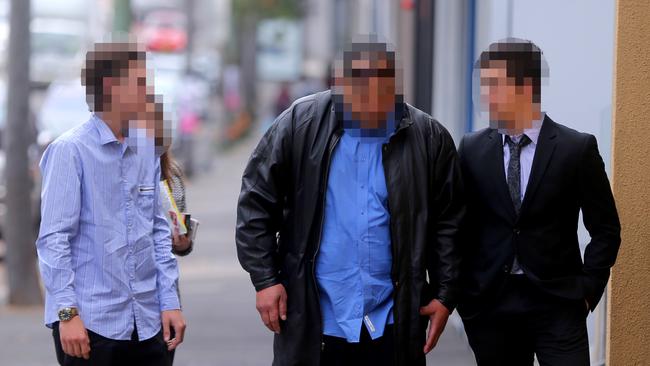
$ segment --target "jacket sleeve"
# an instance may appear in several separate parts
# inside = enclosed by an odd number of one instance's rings
[[[255,289],[259,291],[279,283],[277,257],[278,247],[277,236],[282,220],[283,210],[287,189],[290,162],[289,154],[291,150],[292,132],[292,114],[289,110],[281,115],[273,124],[265,134],[253,152],[243,173],[241,190],[239,198],[237,211],[236,242],[238,258],[243,268],[249,273]]]
[[[585,249],[583,270],[584,274],[583,283],[586,298],[592,310],[596,307],[603,293],[610,275],[610,268],[614,265],[620,245],[620,224],[614,199],[606,173],[603,161],[599,153],[596,140],[593,135],[589,135],[586,141],[581,162],[579,201],[583,216],[583,222],[592,239]]]
[[[430,279],[438,280],[433,284],[438,292],[433,295],[451,311],[456,307],[459,293],[460,257],[460,250],[458,240],[459,227],[465,213],[465,206],[459,159],[454,143],[449,133],[440,125],[435,123],[432,137],[434,141],[430,167],[431,197],[431,208],[432,216],[429,228],[435,247],[427,249],[427,265]]]

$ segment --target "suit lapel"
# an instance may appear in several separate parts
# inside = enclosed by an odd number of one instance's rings
[[[496,189],[498,197],[497,196],[496,206],[501,207],[505,217],[510,218],[513,222],[516,218],[516,215],[511,197],[508,189],[504,166],[503,139],[496,129],[492,129],[488,135],[489,138],[487,156],[489,156],[489,164],[485,164],[488,170],[486,174],[492,181]]]
[[[520,217],[523,214],[533,197],[543,178],[555,149],[557,141],[557,131],[555,123],[547,116],[546,116],[543,123],[536,148],[530,175],[529,180],[522,204]]]

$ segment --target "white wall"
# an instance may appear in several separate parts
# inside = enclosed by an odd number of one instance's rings
[[[432,102],[432,116],[446,127],[457,144],[466,131],[467,121],[467,72],[468,48],[466,40],[469,31],[470,19],[468,19],[468,1],[463,0],[455,1],[440,1],[436,2],[434,25],[433,85]]]

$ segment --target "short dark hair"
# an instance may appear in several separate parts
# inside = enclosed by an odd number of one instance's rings
[[[109,96],[103,95],[104,77],[120,77],[124,76],[128,73],[130,61],[146,60],[146,52],[139,48],[137,44],[129,42],[111,42],[109,43],[97,43],[92,51],[87,51],[85,67],[81,70],[81,82],[86,88],[87,101],[92,111],[99,112],[103,111],[104,105],[111,102]]]
[[[487,68],[491,67],[491,61],[505,61],[506,75],[515,79],[515,85],[521,86],[526,85],[531,85],[533,93],[532,100],[535,103],[539,103],[541,99],[541,80],[544,73],[542,69],[542,51],[531,41],[515,39],[509,39],[493,43],[484,51],[481,54],[474,68]]]
[[[368,58],[376,57],[380,59],[384,59],[388,61],[388,69],[382,73],[388,73],[377,76],[395,76],[395,70],[397,66],[397,59],[395,50],[393,45],[385,41],[375,34],[368,35],[358,35],[341,51],[337,55],[332,65],[331,74],[332,84],[335,84],[333,80],[344,77],[363,76],[372,76],[372,70],[368,70],[370,73],[366,75],[353,75],[352,63],[356,60],[360,60]]]
[[[344,76],[348,77],[352,76],[352,61],[364,59],[363,54],[376,54],[382,59],[388,60],[388,70],[394,74],[396,65],[396,55],[394,50],[387,43],[378,41],[370,36],[369,42],[353,42],[343,51],[343,58]]]

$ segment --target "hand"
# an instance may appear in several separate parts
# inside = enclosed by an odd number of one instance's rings
[[[191,240],[189,239],[188,235],[180,235],[176,232],[174,232],[172,244],[173,248],[174,251],[178,253],[181,252],[181,253],[186,251],[190,248],[191,244]]]
[[[435,347],[447,323],[450,313],[448,309],[438,300],[434,299],[427,306],[420,308],[420,315],[425,316],[429,316],[429,329],[426,342],[424,348],[424,353],[427,354]]]
[[[83,322],[79,316],[76,316],[68,321],[63,321],[59,322],[59,330],[61,343],[64,353],[70,356],[80,358],[89,359],[90,351],[90,342],[88,334]]]
[[[163,331],[163,336],[164,340],[168,347],[168,350],[171,351],[175,349],[183,342],[184,334],[186,328],[186,324],[183,316],[181,310],[172,310],[168,311],[162,311],[161,316]],[[170,339],[170,328],[174,330],[175,334],[175,338]]]
[[[272,331],[277,334],[279,334],[281,330],[279,319],[286,321],[287,317],[287,294],[283,285],[282,284],[278,284],[259,291],[256,296],[256,307],[264,324]]]

